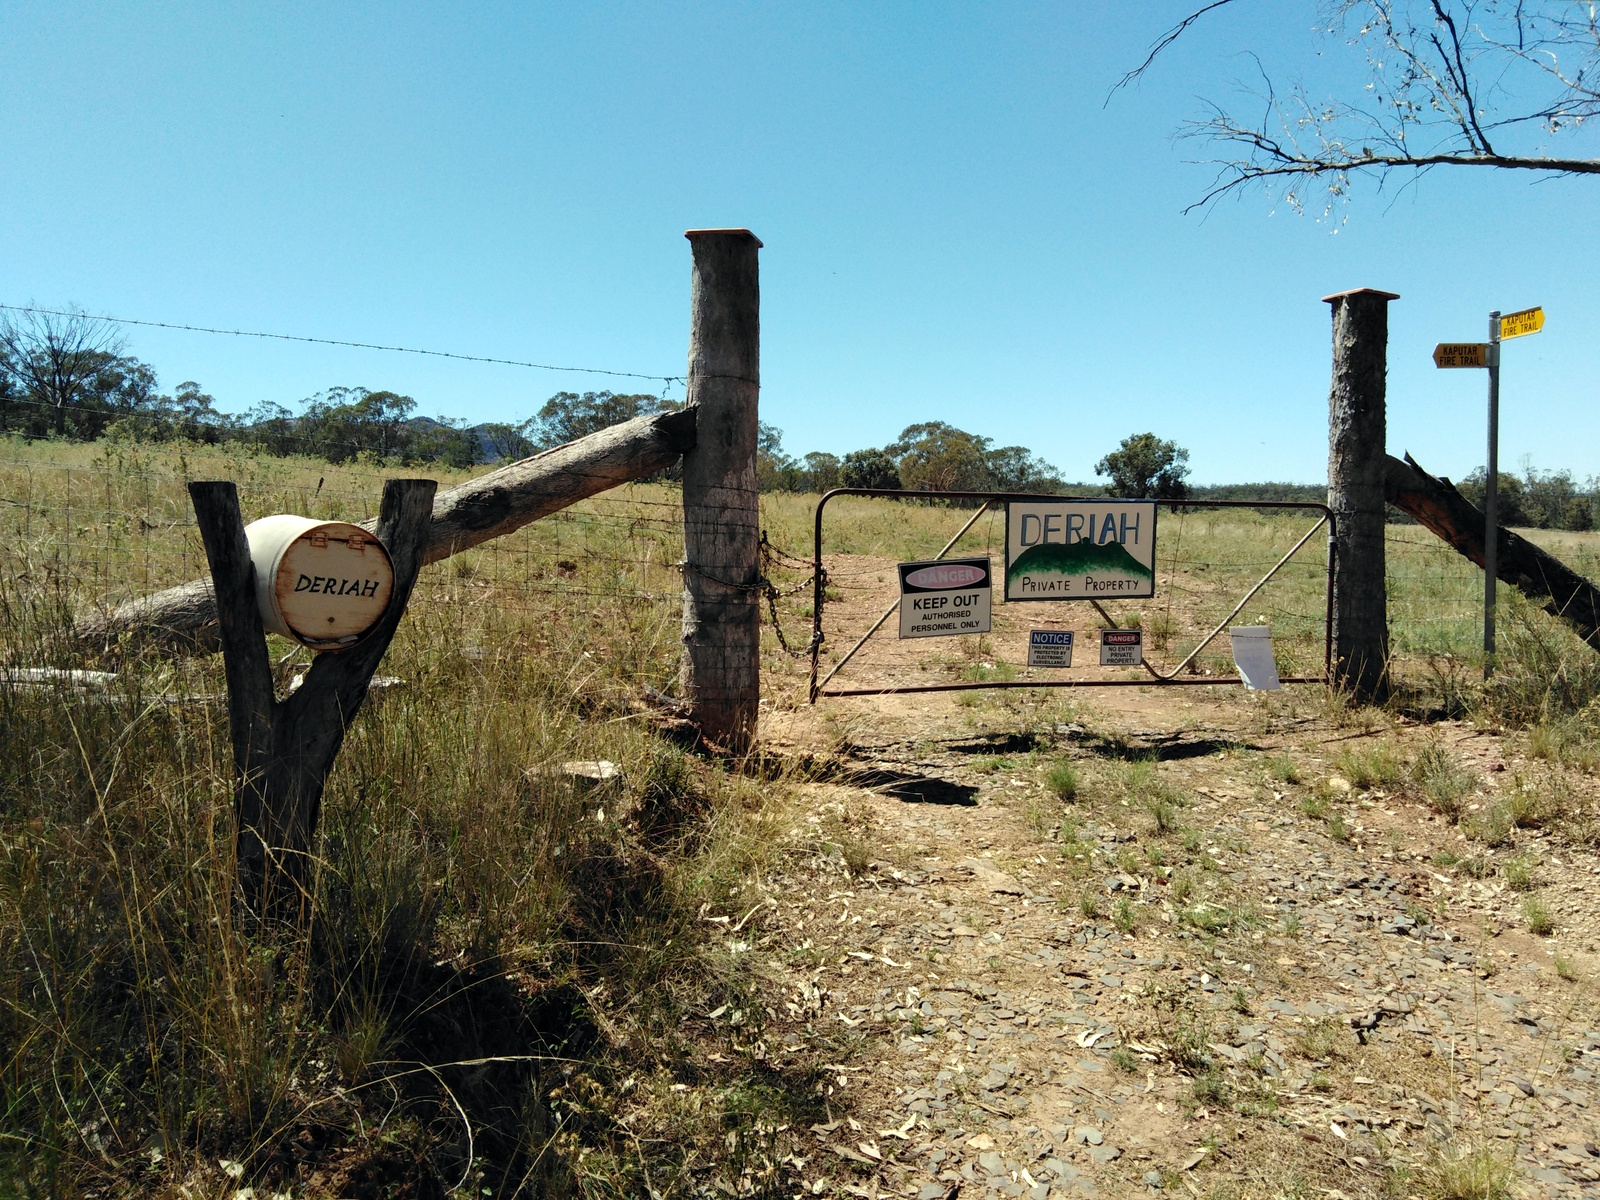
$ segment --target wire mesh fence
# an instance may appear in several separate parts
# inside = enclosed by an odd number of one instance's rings
[[[404,471],[273,457],[242,447],[145,448],[107,444],[14,452],[0,459],[0,598],[9,610],[0,621],[0,652],[6,665],[38,665],[44,652],[40,629],[206,575],[206,562],[185,485],[194,478],[235,479],[247,520],[277,512],[356,522],[377,515],[384,479]],[[613,689],[670,688],[676,675],[682,599],[682,508],[675,484],[622,486],[424,569],[411,606],[412,621],[479,654],[511,652],[547,655],[604,678]],[[1154,598],[1103,602],[1104,613],[1118,626],[1142,628],[1148,662],[1163,672],[1176,668],[1313,524],[1315,513],[1190,507],[1160,510]],[[824,672],[896,601],[895,562],[933,556],[974,510],[848,496],[833,502],[827,531]],[[1395,671],[1404,676],[1481,670],[1482,572],[1419,525],[1390,525],[1386,531],[1390,636]],[[873,636],[839,681],[861,684],[1007,681],[1059,677],[1025,667],[1028,629],[1078,630],[1074,675],[1125,677],[1093,660],[1102,615],[1081,601],[997,605],[991,635],[900,643],[891,620]],[[792,661],[807,652],[812,611],[809,496],[763,497],[763,664],[774,684],[803,676]],[[1321,672],[1327,539],[1319,532],[1293,555],[1230,623],[1269,625],[1283,675]],[[1532,535],[1588,578],[1600,575],[1596,535],[1549,532]],[[1004,557],[1004,512],[985,512],[949,553]],[[1233,676],[1226,633],[1198,654],[1188,672]],[[431,466],[421,471],[449,486],[469,474]]]
[[[273,512],[358,522],[378,514],[385,477],[403,474],[247,455],[195,463],[182,454],[149,456],[107,453],[77,464],[0,458],[0,581],[14,618],[0,623],[0,645],[10,666],[41,652],[36,622],[14,619],[27,598],[48,597],[57,624],[206,575],[208,566],[185,484],[192,478],[234,478],[246,522]],[[663,686],[674,676],[681,603],[682,514],[680,497],[672,484],[633,484],[587,499],[515,532],[424,568],[408,611],[414,623],[448,628],[453,639],[481,650],[514,623],[529,650],[600,661],[617,681]]]

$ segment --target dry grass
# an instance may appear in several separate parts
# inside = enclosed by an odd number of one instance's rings
[[[747,960],[701,914],[756,908],[766,867],[781,852],[786,781],[746,779],[650,735],[628,704],[644,684],[670,689],[676,670],[678,532],[668,488],[617,492],[493,546],[429,568],[382,670],[405,681],[355,720],[325,796],[308,927],[250,937],[233,918],[230,751],[217,662],[131,661],[103,694],[0,685],[0,1060],[8,1100],[0,1119],[0,1194],[147,1194],[185,1184],[193,1194],[354,1193],[646,1194],[696,1156],[717,1160],[729,1184],[773,1170],[782,1153],[768,1130],[810,1114],[810,1084],[729,1056],[685,1095],[671,1086],[708,1013],[726,1002],[757,1012]],[[0,665],[74,664],[62,633],[74,612],[201,573],[184,477],[238,478],[249,516],[276,509],[356,518],[370,514],[382,485],[378,471],[223,452],[15,446],[0,473],[7,540],[0,562]],[[559,769],[569,759],[612,759],[624,769],[619,787],[581,792]],[[275,644],[281,686],[299,656]],[[759,908],[741,932],[758,935]]]
[[[8,1105],[0,1117],[0,1192],[67,1196],[168,1191],[183,1181],[201,1195],[302,1185],[312,1171],[343,1163],[328,1193],[445,1191],[613,1196],[687,1191],[690,1162],[714,1163],[715,1185],[732,1194],[779,1190],[787,1127],[804,1128],[815,1093],[805,1072],[751,1062],[766,1004],[748,965],[775,856],[795,852],[784,831],[789,783],[734,774],[647,734],[630,703],[644,685],[670,690],[675,680],[679,536],[671,487],[625,488],[428,571],[384,669],[406,683],[356,721],[327,794],[310,930],[272,942],[249,938],[233,923],[229,745],[217,706],[168,700],[221,691],[216,663],[135,662],[104,697],[0,688],[0,1054]],[[383,472],[217,450],[11,445],[1,452],[0,665],[74,664],[60,635],[73,613],[200,575],[204,564],[182,487],[186,478],[237,478],[250,516],[277,510],[359,519],[375,510]],[[1493,846],[1582,808],[1564,773],[1587,762],[1589,677],[1560,638],[1529,638],[1530,669],[1509,636],[1506,680],[1489,697],[1495,719],[1534,721],[1533,744],[1554,774],[1474,813],[1477,780],[1438,746],[1409,764],[1390,741],[1347,751],[1333,766],[1360,789],[1411,787]],[[1183,793],[1155,762],[1085,769],[1063,757],[1043,772],[1054,798],[1141,814],[1145,843],[1113,861],[1061,820],[1060,853],[1074,877],[1167,870],[1180,927],[1206,944],[1249,936],[1259,920],[1219,874]],[[1161,602],[1110,606],[1181,656],[1275,540],[1296,534],[1288,518],[1197,512],[1161,521],[1173,588]],[[1470,656],[1475,637],[1471,568],[1418,549],[1398,557],[1392,604],[1402,675],[1430,654]],[[830,507],[830,550],[893,560],[929,556],[953,530],[949,510],[851,498]],[[1274,635],[1286,673],[1320,666],[1321,569],[1314,552],[1274,593]],[[1195,1018],[1173,1009],[1160,1030],[1201,1105],[1228,1099]],[[1469,1153],[1426,1165],[1412,1183],[1430,1197],[1498,1196],[1492,1165]],[[841,819],[819,839],[833,869],[857,874],[888,852],[872,829]],[[763,497],[763,523],[774,545],[807,556],[811,498]],[[1084,888],[1078,912],[1129,931],[1157,918],[1142,901]],[[559,772],[563,760],[616,760],[625,781],[613,791],[579,792]],[[1290,699],[1345,729],[1383,729],[1390,716],[1326,699]],[[1296,797],[1338,837],[1344,818],[1332,792],[1297,789]],[[1306,769],[1284,756],[1262,763],[1271,781],[1298,786]],[[1005,665],[986,651],[951,667],[998,676]],[[791,635],[807,616],[804,591],[780,609]],[[769,638],[765,666],[793,670]],[[718,1059],[695,1055],[697,1040],[716,1039]]]

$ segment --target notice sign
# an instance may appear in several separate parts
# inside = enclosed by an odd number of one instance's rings
[[[1136,666],[1142,664],[1142,630],[1104,630],[1100,636],[1100,664],[1104,666]]]
[[[989,558],[954,559],[898,564],[901,589],[899,637],[904,638],[962,635],[989,632],[991,627],[992,575]]]
[[[1030,634],[1027,664],[1029,667],[1064,668],[1072,666],[1073,631],[1032,630]]]
[[[1010,601],[1141,598],[1154,596],[1156,501],[1118,500],[1013,501],[1007,506],[1005,600]]]

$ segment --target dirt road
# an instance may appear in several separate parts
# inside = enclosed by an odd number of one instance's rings
[[[806,1132],[794,1172],[806,1194],[883,1197],[1292,1196],[1448,1195],[1452,1178],[1507,1169],[1529,1196],[1600,1195],[1600,1028],[1595,981],[1600,859],[1566,833],[1595,800],[1588,779],[1559,781],[1570,820],[1484,832],[1469,819],[1513,792],[1558,785],[1509,740],[1459,724],[1428,727],[1371,714],[1350,714],[1310,694],[1265,696],[1228,689],[1102,691],[1097,701],[930,697],[842,701],[773,715],[766,734],[775,749],[830,753],[841,769],[832,782],[807,784],[792,838],[817,850],[776,885],[757,954],[793,1018],[794,1053],[810,1031],[842,1048],[827,1070],[827,1116]],[[1403,769],[1431,741],[1471,782],[1459,824],[1432,811]]]

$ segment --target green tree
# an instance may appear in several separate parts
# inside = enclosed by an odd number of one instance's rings
[[[372,392],[362,387],[334,387],[309,398],[294,426],[301,453],[319,454],[333,463],[343,463],[364,454],[380,461],[391,458],[419,460],[426,456],[418,450],[416,433],[407,426],[417,406],[412,398],[387,391]]]
[[[883,450],[873,448],[848,453],[843,458],[840,471],[842,486],[854,488],[898,489],[902,486],[895,460]]]
[[[1187,497],[1188,451],[1169,441],[1164,441],[1147,432],[1126,437],[1117,449],[1095,464],[1095,474],[1109,477],[1111,482],[1107,490],[1111,495],[1125,498],[1179,500]]]
[[[805,472],[799,462],[785,452],[782,445],[782,430],[766,422],[759,422],[758,429],[756,468],[758,490],[764,492],[782,491],[789,492],[804,490],[805,485]]]
[[[532,455],[537,450],[528,432],[536,417],[520,424],[497,422],[483,423],[476,428],[483,448],[482,457],[489,462],[513,462]]]
[[[1496,519],[1501,526],[1528,527],[1537,524],[1537,517],[1530,507],[1526,488],[1522,479],[1510,472],[1497,473],[1496,500]],[[1484,506],[1486,490],[1486,470],[1478,466],[1457,485],[1460,494],[1481,510]]]
[[[807,490],[819,494],[840,486],[842,465],[838,456],[825,452],[812,452],[805,455],[803,459]]]
[[[916,423],[903,430],[897,440],[885,448],[885,453],[894,459],[903,488],[936,491],[963,490],[980,491],[992,488],[992,476],[987,458],[991,439],[974,435],[942,421]]]
[[[650,394],[615,394],[609,391],[579,393],[561,392],[550,398],[527,425],[519,428],[538,450],[549,449],[578,439],[608,427],[645,415],[675,409],[679,405]]]
[[[989,451],[985,456],[993,487],[999,491],[1055,493],[1063,486],[1058,471],[1050,464],[1026,448],[1019,446],[1008,446]]]
[[[237,419],[216,410],[214,397],[204,393],[195,381],[185,381],[178,385],[172,396],[161,395],[115,421],[106,431],[106,435],[130,440],[162,442],[179,440],[214,444],[235,435],[238,429]]]

